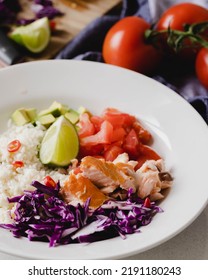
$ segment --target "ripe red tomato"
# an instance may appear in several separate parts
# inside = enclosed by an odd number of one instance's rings
[[[199,80],[202,84],[204,87],[208,89],[208,48],[202,48],[198,53],[196,58],[195,67],[196,74]]]
[[[145,74],[151,73],[157,66],[161,58],[160,52],[150,44],[146,44],[144,34],[146,30],[150,28],[150,24],[143,19],[138,17],[133,16],[129,16],[118,21],[108,32],[104,40],[103,47],[103,52],[102,50],[104,60],[106,63],[116,65]]]
[[[156,27],[158,31],[167,30],[169,27],[173,30],[177,30],[181,31],[184,30],[184,25],[187,24],[191,25],[191,24],[203,22],[208,21],[208,9],[205,8],[196,4],[190,3],[180,3],[172,6],[163,13],[158,22]],[[193,63],[195,59],[197,53],[201,47],[200,44],[196,45],[193,48],[191,41],[186,37],[183,42],[184,47],[177,53],[178,58]],[[166,52],[170,55],[175,55],[171,48],[167,47],[167,45],[163,42],[163,46]],[[165,34],[163,36],[163,41],[167,41]]]
[[[172,6],[164,12],[157,24],[157,30],[162,30],[170,28],[176,30],[183,30],[184,24],[190,24],[208,21],[208,9],[205,8],[196,4],[190,3],[182,3]]]

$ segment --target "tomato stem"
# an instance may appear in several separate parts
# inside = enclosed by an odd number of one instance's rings
[[[202,23],[197,23],[190,25],[186,25],[184,26],[184,30],[180,31],[181,30],[174,30],[170,28],[160,31],[155,30],[151,29],[146,30],[145,35],[145,36],[147,43],[152,44],[156,47],[158,48],[161,37],[166,40],[167,44],[176,52],[177,52],[183,48],[191,48],[201,46],[207,48],[208,48],[208,22],[200,22]],[[189,43],[187,44],[184,43],[186,39],[189,39]]]

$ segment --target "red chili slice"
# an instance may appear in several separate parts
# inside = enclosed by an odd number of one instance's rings
[[[144,205],[143,206],[147,208],[150,208],[151,206],[151,202],[149,198],[147,196],[144,202]]]
[[[43,181],[46,186],[49,187],[55,188],[56,187],[56,183],[50,176],[46,176]]]
[[[24,166],[24,162],[20,161],[16,161],[12,162],[13,167],[18,168],[20,168]]]
[[[14,140],[10,142],[7,147],[8,152],[13,153],[13,152],[17,152],[20,148],[21,146],[21,142],[18,140]]]

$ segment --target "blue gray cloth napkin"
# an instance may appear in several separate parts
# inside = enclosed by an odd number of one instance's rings
[[[102,53],[102,47],[103,41],[108,30],[112,26],[120,19],[124,17],[133,15],[142,17],[151,24],[155,23],[165,9],[179,2],[185,2],[182,0],[162,0],[158,1],[154,0],[123,0],[121,9],[115,10],[115,13],[103,16],[97,19],[91,23],[84,29],[57,55],[56,59],[69,59],[88,60],[92,61],[103,62]],[[164,84],[172,89],[186,99],[198,112],[207,123],[208,125],[208,91],[200,84],[195,75],[194,70],[180,68],[180,70],[171,66],[171,69],[167,69],[154,74],[152,78]],[[208,8],[208,0],[192,0],[191,2],[196,3]]]

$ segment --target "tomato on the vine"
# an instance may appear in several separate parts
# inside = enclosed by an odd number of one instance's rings
[[[199,80],[204,87],[208,89],[208,48],[202,48],[198,53],[196,58],[195,67],[196,74]]]
[[[145,38],[145,31],[150,28],[150,24],[143,19],[139,17],[133,16],[129,16],[118,21],[108,32],[104,40],[103,47],[103,52],[102,50],[104,60],[106,63],[116,65],[145,74],[149,74],[154,71],[159,63],[161,58],[161,54],[155,47],[151,45],[146,43]]]
[[[156,26],[157,31],[172,30],[176,33],[181,31],[185,32],[185,26],[193,25],[194,24],[208,22],[208,9],[205,8],[196,4],[190,3],[181,3],[170,7],[162,14]],[[178,59],[182,59],[193,63],[197,53],[201,47],[201,43],[196,40],[194,41],[190,39],[191,37],[184,36],[181,42],[181,48],[177,52]],[[178,33],[177,37],[172,36],[172,42],[170,45],[171,40],[166,38],[171,35],[163,34],[162,39],[163,43],[163,47],[166,53],[170,55],[175,55],[172,45],[176,43],[178,38],[182,38],[180,33]],[[205,33],[203,31],[200,35],[203,37]],[[169,41],[168,45],[163,42],[168,42]],[[194,36],[192,38],[196,35],[198,35],[193,33]],[[173,33],[168,34],[174,34]]]
[[[185,24],[190,24],[208,21],[208,9],[205,8],[196,4],[190,3],[181,3],[173,6],[172,6],[163,13],[159,20],[157,24],[157,30],[164,30],[170,28],[174,30],[183,30]]]

